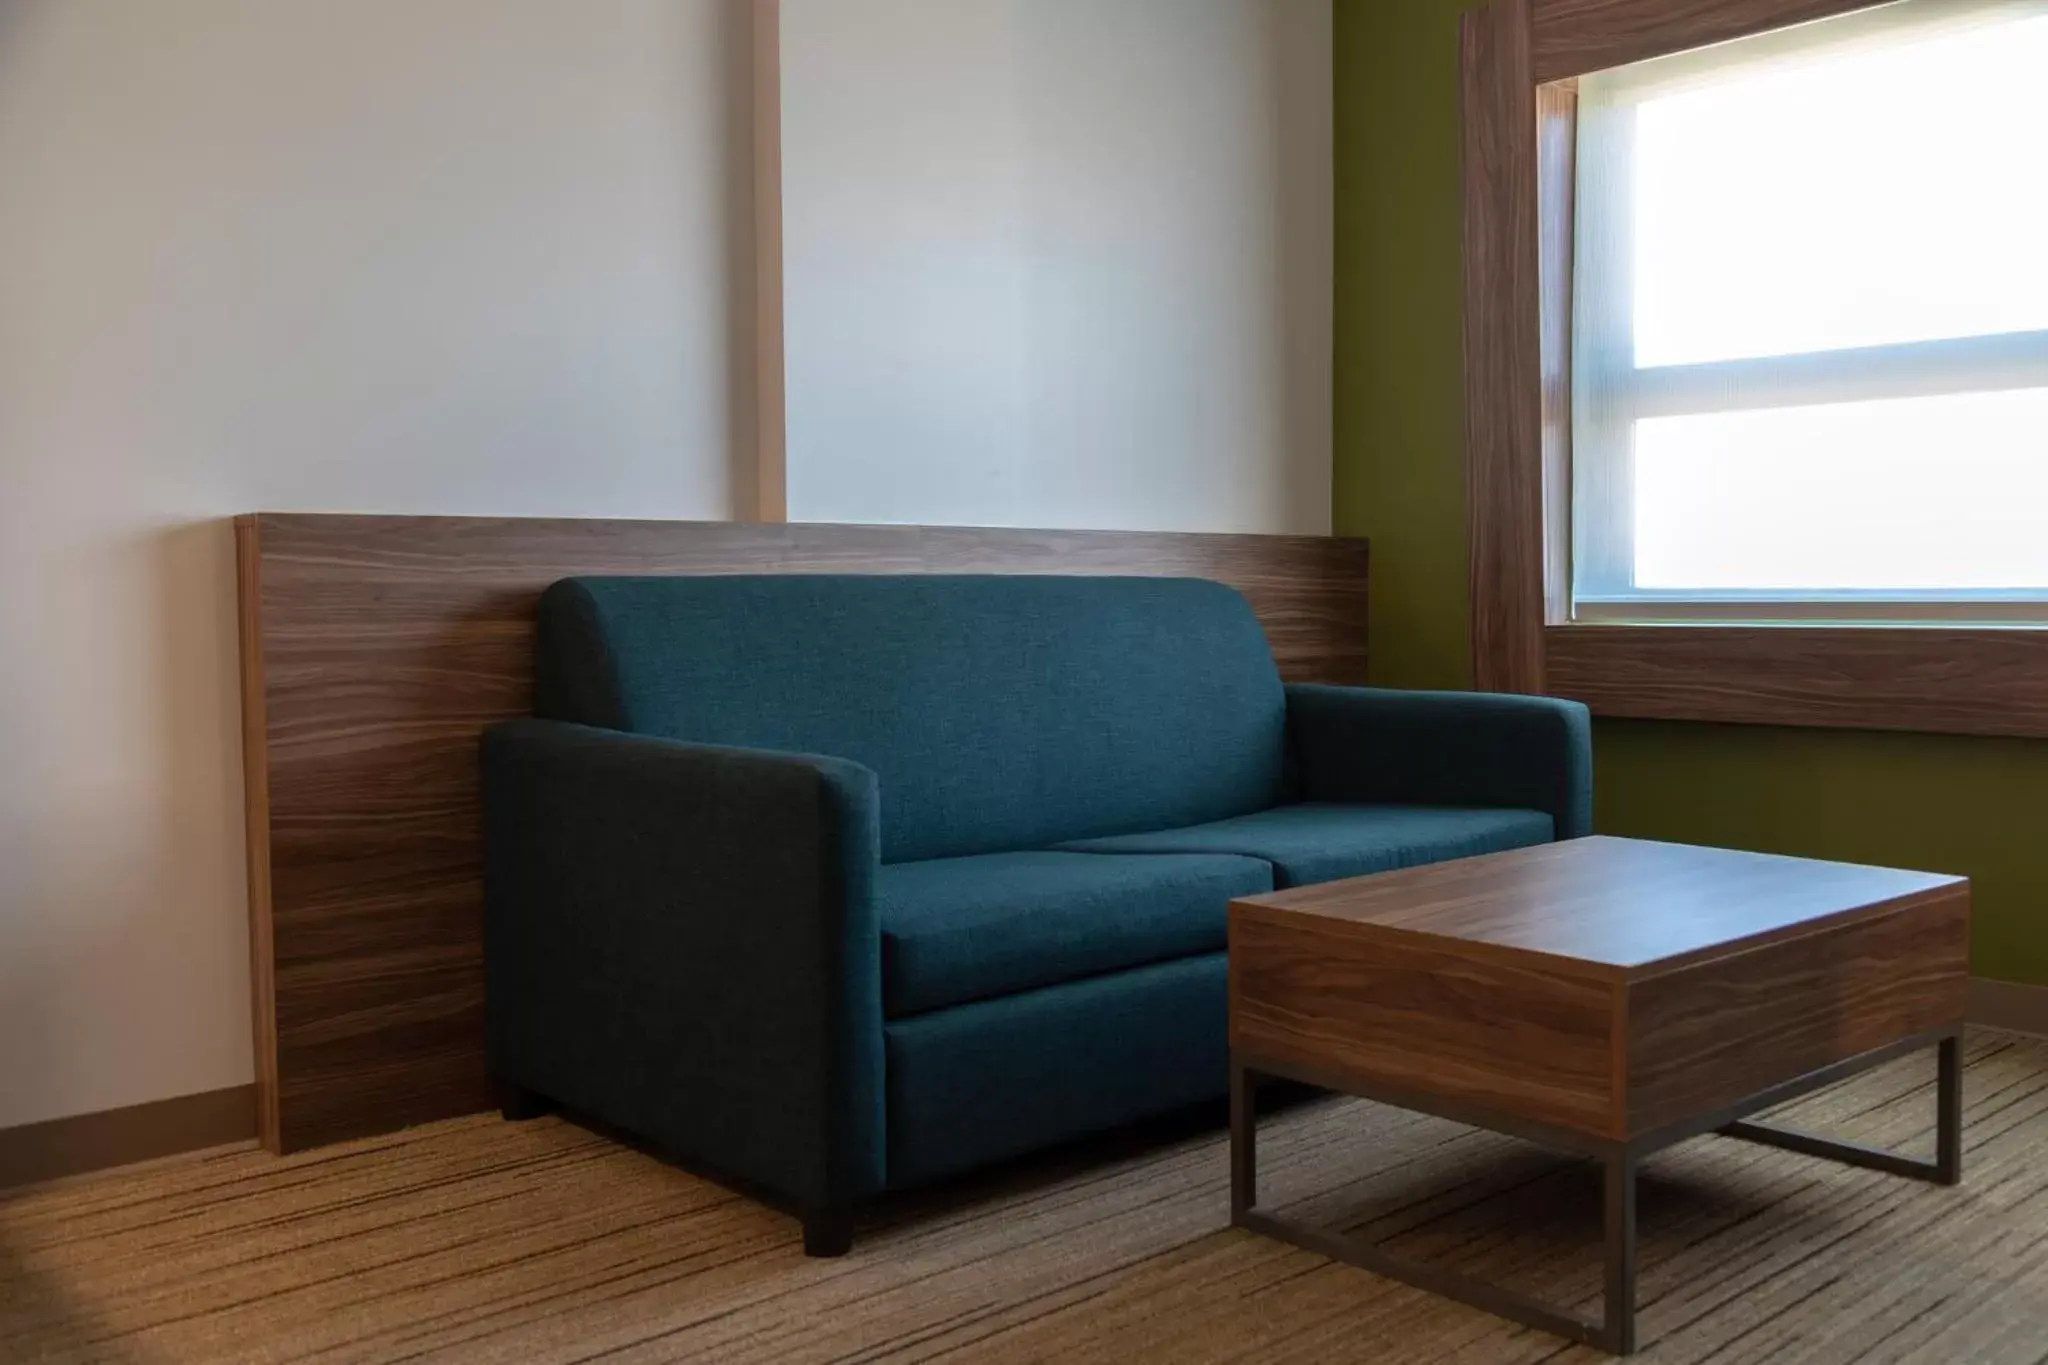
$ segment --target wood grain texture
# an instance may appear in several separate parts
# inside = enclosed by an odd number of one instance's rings
[[[1967,882],[1895,909],[1636,981],[1628,986],[1628,1102],[1630,1131],[1635,1134],[1735,1103],[1764,1089],[1913,1035],[1964,1021],[1970,992],[1967,971],[1970,900]]]
[[[1543,689],[1544,577],[1545,573],[1539,312],[1537,128],[1531,64],[1530,0],[1498,0],[1463,16],[1461,28],[1461,109],[1463,157],[1463,324],[1471,632],[1475,686],[1488,691],[1539,692]]]
[[[1882,0],[1533,0],[1532,74],[1534,82],[1550,82],[1867,8]]]
[[[1232,1047],[1257,1065],[1257,1058],[1450,1101],[1511,1122],[1539,1122],[1617,1141],[1734,1103],[1782,1082],[1965,1017],[1969,882],[1952,876],[1597,836],[1239,899],[1230,908]]]
[[[481,859],[475,751],[482,728],[530,709],[534,603],[544,586],[567,575],[604,573],[923,572],[1189,575],[1218,579],[1243,590],[1263,623],[1284,677],[1342,683],[1365,679],[1367,550],[1364,542],[1308,537],[607,521],[260,515],[238,524],[258,558],[243,579],[247,678],[261,681],[251,707],[252,805],[250,824],[269,881],[251,877],[252,939],[269,949],[257,972],[273,983],[274,1053],[258,1055],[276,1095],[277,1122],[265,1139],[281,1151],[488,1108],[482,1046]]]
[[[1613,1087],[1614,1024],[1620,984],[1558,970],[1530,957],[1519,962],[1472,954],[1457,940],[1380,932],[1373,926],[1288,910],[1251,900],[1232,904],[1229,932],[1231,1046],[1234,1054],[1431,1095],[1528,1120],[1606,1136],[1619,1136],[1620,1105]]]
[[[1652,626],[1575,625],[1547,630],[1546,687],[1556,695],[1583,701],[1599,716],[2032,737],[2048,736],[2048,631],[2024,628]]]
[[[1608,980],[1636,980],[1814,931],[1829,924],[1952,895],[1968,881],[1955,876],[1647,840],[1594,836],[1281,891],[1244,899],[1238,903],[1341,924],[1362,936],[1424,936],[1456,942],[1461,951],[1544,970]]]
[[[266,691],[260,614],[249,609],[262,595],[260,527],[254,518],[237,518],[235,525],[238,603],[239,683],[244,790],[245,866],[250,912],[252,1047],[255,1069],[254,1109],[259,1137],[271,1151],[280,1150],[277,1074],[276,1000],[271,916],[255,911],[272,903],[268,734],[265,723]]]

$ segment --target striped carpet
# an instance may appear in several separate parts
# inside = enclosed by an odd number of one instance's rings
[[[1599,1355],[1227,1227],[1225,1144],[1213,1128],[1065,1154],[885,1209],[844,1261],[806,1262],[787,1218],[556,1119],[516,1126],[476,1117],[278,1161],[250,1150],[218,1153],[0,1195],[0,1361],[192,1362],[778,1362],[964,1361],[1575,1362]],[[1643,1180],[1643,1360],[1660,1363],[2048,1361],[2048,1042],[1981,1033],[1968,1044],[1966,1185],[1950,1191],[1712,1137],[1653,1158]],[[1355,1101],[1321,1099],[1273,1116],[1262,1131],[1262,1168],[1271,1201],[1591,1310],[1598,1298],[1598,1174],[1510,1141]],[[1932,1055],[1909,1059],[1792,1106],[1787,1119],[1876,1143],[1931,1146]]]

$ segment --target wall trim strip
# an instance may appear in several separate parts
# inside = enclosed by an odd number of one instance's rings
[[[1539,201],[1535,156],[1538,125],[1530,62],[1530,0],[1494,0],[1462,16],[1460,49],[1464,283],[1463,342],[1467,420],[1467,523],[1474,686],[1483,691],[1538,693],[1544,689],[1545,555],[1540,336]]]
[[[8,1188],[231,1144],[256,1142],[257,1136],[255,1086],[245,1085],[62,1118],[0,1130],[0,1188]]]
[[[781,0],[754,0],[751,17],[753,120],[753,198],[755,253],[755,339],[756,432],[751,486],[735,489],[736,520],[763,523],[787,521],[787,441],[781,95]]]

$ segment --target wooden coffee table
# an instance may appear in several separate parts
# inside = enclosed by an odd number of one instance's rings
[[[1233,901],[1229,921],[1233,1223],[1618,1354],[1635,1350],[1636,1171],[1648,1154],[1711,1132],[1949,1185],[1960,1180],[1960,1038],[1966,998],[1969,883],[1963,878],[1598,836]],[[1257,1207],[1253,1091],[1262,1076],[1285,1077],[1480,1126],[1605,1163],[1605,1304],[1597,1322],[1452,1271],[1397,1256],[1358,1238],[1289,1223]],[[1937,1155],[1930,1161],[1745,1121],[1748,1115],[1907,1052],[1939,1047]]]

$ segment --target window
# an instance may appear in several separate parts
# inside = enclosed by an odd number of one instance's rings
[[[1574,621],[1795,620],[2048,622],[2048,3],[1911,0],[1579,79],[1571,343],[1571,616]]]

